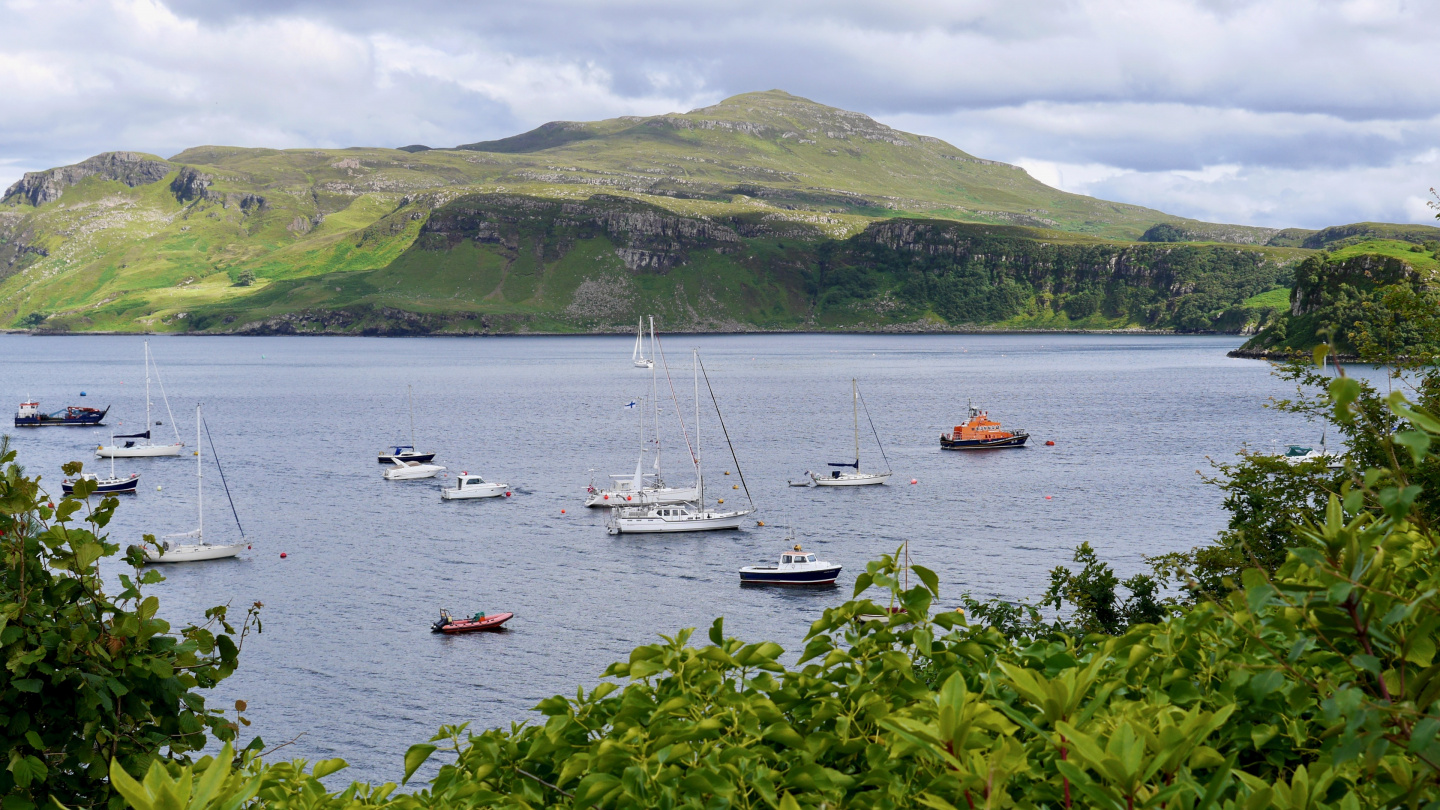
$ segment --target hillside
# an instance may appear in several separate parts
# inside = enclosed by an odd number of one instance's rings
[[[0,325],[63,330],[228,331],[283,316],[341,331],[462,330],[490,320],[492,331],[617,329],[663,294],[744,283],[748,299],[687,300],[673,315],[696,328],[815,328],[902,325],[1104,326],[1239,329],[1257,318],[1236,314],[1251,297],[1273,289],[1282,267],[1303,259],[1315,234],[1198,222],[1051,189],[1016,167],[975,157],[937,139],[900,132],[863,116],[771,90],[743,95],[688,113],[584,123],[555,122],[515,137],[451,148],[288,150],[198,146],[166,159],[136,152],[106,153],[78,164],[26,175],[0,199]],[[1026,287],[1002,295],[1024,304],[972,311],[918,296],[891,264],[866,276],[866,293],[847,285],[843,303],[823,285],[835,255],[859,268],[867,235],[886,222],[924,221],[932,233],[965,222],[969,234],[1006,233],[1011,241],[1003,254],[960,255],[951,264],[983,267]],[[653,217],[733,235],[702,249],[687,245],[662,267],[634,258],[657,247],[631,247],[636,229],[571,228],[562,204],[597,210],[637,205]],[[520,240],[540,247],[534,255],[468,236],[440,253],[429,247],[461,201],[513,218],[513,201],[560,210],[544,227],[569,238]],[[1174,241],[1232,243],[1232,248],[1192,245],[1182,255],[1244,254],[1255,279],[1196,299],[1209,271],[1166,291],[1124,271],[1175,251]],[[1044,258],[1097,250],[1123,262],[1094,310],[1072,300],[1066,260]],[[628,292],[595,293],[600,278],[619,278]],[[527,272],[546,283],[526,287]]]

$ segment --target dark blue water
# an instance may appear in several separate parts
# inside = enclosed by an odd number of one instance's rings
[[[154,588],[171,623],[198,621],[208,605],[264,603],[264,633],[246,642],[240,671],[218,690],[217,703],[246,699],[253,730],[271,744],[301,736],[283,755],[347,758],[350,778],[398,780],[404,750],[446,722],[488,727],[524,719],[538,699],[595,684],[605,665],[663,634],[726,617],[727,632],[754,640],[770,638],[793,651],[819,611],[844,599],[864,562],[909,540],[914,561],[936,570],[947,595],[1035,597],[1079,542],[1088,541],[1124,576],[1142,568],[1142,558],[1208,541],[1224,524],[1218,493],[1196,474],[1248,442],[1259,448],[1319,440],[1313,427],[1263,407],[1269,397],[1291,393],[1263,363],[1225,358],[1239,339],[1107,336],[674,336],[664,340],[688,423],[691,414],[689,348],[699,346],[764,526],[736,532],[610,537],[600,511],[581,508],[589,467],[603,475],[634,470],[636,418],[623,404],[648,394],[650,374],[629,365],[633,338],[362,339],[354,338],[153,338],[183,441],[194,444],[193,404],[202,400],[252,549],[239,559],[166,568],[167,581]],[[111,421],[133,429],[143,422],[141,338],[0,336],[0,399],[7,407],[33,396],[48,410],[74,403],[113,406]],[[119,461],[119,471],[143,473],[139,495],[123,501],[111,534],[124,542],[195,526],[193,457]],[[437,463],[514,484],[511,499],[441,502],[435,481],[385,482],[374,455],[386,442],[407,440],[406,385],[414,385],[417,445],[438,450]],[[785,482],[852,453],[850,377],[857,377],[896,474],[889,486],[848,489],[790,489]],[[740,589],[737,568],[777,557],[786,528],[793,527],[804,546],[846,567],[838,590],[813,592]],[[45,428],[16,435],[23,465],[58,487],[60,463],[76,458],[105,470],[89,453],[109,430]],[[939,451],[938,433],[963,420],[967,399],[1034,436],[1027,449],[968,454]],[[427,626],[441,605],[456,611],[516,612],[506,634],[436,637]],[[737,478],[711,411],[703,426],[711,496],[743,504]],[[234,537],[234,523],[212,466],[205,479],[207,536]],[[672,413],[663,426],[671,481],[688,481]],[[879,463],[872,439],[865,438],[866,469]]]

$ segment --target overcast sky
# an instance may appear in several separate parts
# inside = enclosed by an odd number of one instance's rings
[[[740,92],[776,88],[869,115],[900,129],[940,137],[977,156],[1020,164],[1042,181],[1072,191],[1214,221],[1311,228],[1363,220],[1435,223],[1424,202],[1440,178],[1440,0],[869,0],[668,0],[482,2],[457,0],[0,0],[0,187],[33,170],[71,163],[104,150],[129,149],[168,155],[197,144],[285,147],[451,145],[513,134],[546,122],[685,111]]]

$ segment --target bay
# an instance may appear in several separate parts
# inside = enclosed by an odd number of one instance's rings
[[[596,683],[605,666],[639,644],[725,616],[727,632],[750,640],[773,639],[793,653],[822,609],[843,601],[866,562],[909,541],[913,560],[937,571],[946,608],[964,591],[980,597],[1035,598],[1080,542],[1090,542],[1122,577],[1143,569],[1143,557],[1203,544],[1225,525],[1219,492],[1198,475],[1247,444],[1265,450],[1320,441],[1316,427],[1264,407],[1268,398],[1292,393],[1262,362],[1226,358],[1236,337],[1037,335],[739,335],[662,337],[685,423],[692,423],[690,348],[700,349],[758,513],[743,531],[659,536],[608,536],[602,512],[581,507],[587,482],[635,469],[637,416],[623,405],[649,395],[650,374],[629,365],[633,337],[427,339],[172,337],[151,339],[183,442],[194,446],[194,404],[201,400],[251,549],[235,560],[170,567],[155,590],[171,623],[200,621],[208,605],[264,603],[264,632],[246,640],[240,671],[211,698],[216,706],[247,700],[251,729],[272,744],[300,737],[279,756],[348,759],[347,779],[398,780],[404,750],[447,722],[485,728],[530,719],[536,701]],[[143,425],[142,338],[125,336],[40,337],[0,335],[0,398],[12,403],[36,397],[47,412],[71,404],[109,405],[119,433]],[[117,471],[142,473],[139,495],[123,499],[110,531],[121,543],[195,527],[194,458],[117,461]],[[374,454],[390,441],[408,443],[407,384],[414,387],[417,446],[439,451],[435,462],[513,484],[509,499],[441,502],[437,481],[383,482]],[[888,487],[792,489],[785,482],[853,453],[850,378],[857,378],[895,474]],[[806,548],[845,566],[838,589],[817,591],[741,589],[737,568],[776,558],[791,531]],[[108,428],[11,430],[22,464],[58,493],[59,464],[78,458],[91,470],[109,470],[91,452]],[[1025,450],[942,454],[937,435],[963,420],[968,400],[1033,436]],[[710,496],[743,505],[745,492],[706,397],[702,448]],[[507,633],[437,638],[427,628],[438,609],[517,613]],[[680,484],[692,479],[666,386],[662,427],[667,478]],[[221,483],[207,456],[206,535],[237,537]],[[861,432],[864,468],[883,466],[873,439]],[[157,420],[170,422],[156,389]]]

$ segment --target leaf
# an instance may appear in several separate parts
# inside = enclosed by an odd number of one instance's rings
[[[425,743],[410,746],[404,758],[405,770],[401,785],[406,784],[420,766],[437,750],[437,746]]]
[[[709,638],[712,643],[718,647],[724,645],[723,624],[724,620],[723,617],[717,617],[713,623],[709,631]]]
[[[23,692],[36,693],[40,692],[43,685],[43,681],[39,679],[17,679],[10,682],[15,689]]]
[[[313,776],[318,779],[326,776],[348,767],[348,763],[342,758],[333,758],[317,762],[314,766],[312,772]],[[407,772],[406,776],[408,780],[410,773]]]
[[[912,565],[911,569],[919,578],[925,586],[934,596],[939,597],[939,592],[938,577],[933,571],[923,566],[917,565]]]
[[[154,804],[151,799],[149,791],[127,773],[117,760],[112,761],[110,769],[110,782],[112,787],[121,794],[130,806],[136,810],[154,810]]]
[[[853,597],[857,597],[871,586],[872,582],[872,575],[867,572],[857,575],[854,586]]]

